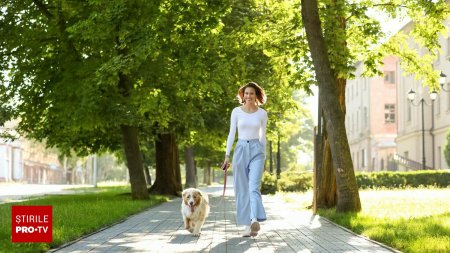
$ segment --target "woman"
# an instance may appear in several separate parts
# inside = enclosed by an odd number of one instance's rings
[[[266,155],[266,138],[267,112],[258,106],[264,104],[266,100],[266,96],[264,90],[257,84],[253,82],[249,82],[238,90],[238,98],[241,106],[234,108],[231,114],[230,132],[227,140],[226,155],[224,165],[228,166],[230,162],[229,155],[235,139],[236,129],[238,129],[238,140],[234,151],[233,160],[234,192],[235,191],[237,215],[237,225],[244,225],[243,237],[257,236],[260,226],[259,222],[266,220],[266,216],[262,201],[261,194],[259,189],[264,168],[264,164]]]

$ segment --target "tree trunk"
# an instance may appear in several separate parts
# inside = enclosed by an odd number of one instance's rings
[[[192,147],[190,146],[186,146],[185,149],[185,161],[186,181],[185,188],[197,188],[198,184],[198,180],[197,179],[195,163],[194,158],[194,151]]]
[[[205,168],[204,169],[204,177],[203,182],[207,185],[211,185],[211,161],[208,160]]]
[[[144,166],[144,172],[147,186],[151,186],[152,184],[151,176],[150,173],[149,168],[148,166]]]
[[[141,152],[142,157],[143,161],[144,172],[147,186],[151,186],[152,185],[152,181],[150,171],[150,167],[149,162],[145,161],[147,160],[147,158],[143,152]]]
[[[325,42],[322,33],[320,20],[318,10],[317,0],[301,0],[302,12],[302,18],[315,70],[319,88],[319,99],[325,120],[324,124],[328,134],[328,137],[336,180],[337,192],[337,201],[336,210],[340,212],[345,211],[360,211],[361,207],[358,189],[346,133],[344,113],[340,107],[339,86],[331,67]]]
[[[313,211],[315,214],[318,208],[330,208],[336,206],[336,185],[330,147],[328,139],[325,124],[323,123],[323,115],[320,102],[319,100],[318,109],[318,127],[315,132],[314,153],[315,151],[314,176],[313,207]]]
[[[155,181],[149,191],[152,193],[160,194],[173,195],[180,196],[182,191],[180,170],[178,156],[178,148],[176,144],[176,138],[175,134],[171,133],[167,133],[163,134],[158,134],[156,141],[155,139],[156,159],[156,176]]]
[[[143,170],[143,161],[140,150],[139,146],[138,135],[138,131],[135,126],[125,125],[121,125],[121,129],[123,141],[124,150],[127,162],[127,165],[129,172],[131,188],[131,194],[133,199],[148,199],[149,197],[145,177]],[[132,87],[132,82],[130,78],[125,74],[119,71],[119,82],[118,84],[121,95],[126,98],[129,98]]]
[[[269,170],[270,174],[273,174],[273,156],[272,145],[272,141],[269,141],[269,147],[270,163]]]
[[[122,125],[121,129],[123,137],[123,142],[127,164],[129,172],[132,198],[135,199],[148,199],[149,197],[144,174],[143,167],[143,163],[141,154],[139,150],[138,137],[138,133],[137,128],[132,126]]]
[[[281,161],[280,144],[280,138],[278,135],[277,146],[277,166],[276,171],[277,179],[279,179],[281,174]]]
[[[336,187],[336,178],[334,173],[332,160],[330,146],[328,139],[325,132],[322,138],[322,150],[324,151],[318,154],[322,154],[321,157],[322,162],[321,167],[317,167],[320,171],[319,175],[320,175],[319,179],[317,183],[317,198],[316,202],[317,208],[330,208],[336,206],[336,194],[337,196]]]

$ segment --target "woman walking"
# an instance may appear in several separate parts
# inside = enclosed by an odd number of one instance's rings
[[[259,189],[263,173],[266,154],[266,127],[268,119],[266,111],[258,106],[265,104],[266,96],[264,90],[257,84],[253,82],[249,82],[238,90],[238,98],[241,106],[234,108],[231,114],[230,129],[227,141],[226,151],[226,155],[224,163],[227,166],[230,162],[230,152],[235,140],[236,128],[238,131],[238,140],[234,151],[232,163],[233,167],[234,187],[236,202],[237,216],[236,214],[237,225],[244,225],[243,237],[257,236],[260,226],[259,222],[266,220],[266,216],[262,201],[261,194]]]

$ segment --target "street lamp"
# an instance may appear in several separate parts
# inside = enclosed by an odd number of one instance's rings
[[[447,76],[441,71],[440,78],[439,78],[441,89],[447,92],[450,92],[450,89],[448,90],[444,88],[445,83],[446,79]]]
[[[422,97],[419,102],[420,103],[415,104],[414,102],[416,95],[416,93],[411,89],[408,93],[407,95],[410,102],[413,106],[417,106],[421,105],[422,115],[422,170],[425,170],[426,166],[425,149],[425,138],[424,119],[424,104],[428,106],[431,106],[436,98],[437,98],[437,93],[434,89],[430,94],[431,104],[428,104]]]

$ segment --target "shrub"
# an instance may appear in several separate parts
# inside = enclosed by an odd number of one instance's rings
[[[271,175],[269,172],[265,171],[263,175],[261,189],[261,194],[272,194],[278,191],[287,191],[289,192],[306,191],[311,188],[313,184],[312,181],[312,173],[304,173],[298,172],[291,170],[280,173],[280,179],[277,180],[276,175]]]
[[[426,171],[402,172],[373,172],[369,173],[365,172],[357,173],[356,176],[357,182],[360,188],[379,188],[383,187],[388,188],[395,188],[414,187],[427,186],[446,187],[450,186],[450,171],[434,171],[428,170]]]
[[[444,149],[444,156],[447,163],[447,165],[449,165],[450,167],[450,128],[447,134],[446,141]]]
[[[277,183],[278,183],[278,187],[276,188],[280,191],[293,192],[299,191],[303,192],[308,190],[312,188],[313,186],[312,177],[312,173],[303,173],[292,171],[286,171],[281,173],[281,176]]]
[[[402,172],[382,171],[384,172],[356,172],[356,179],[360,189],[373,188],[399,188],[412,187],[414,188],[423,186],[446,187],[450,187],[450,171],[443,171],[445,170],[435,171],[428,170],[426,171]],[[282,172],[279,179],[277,180],[276,175],[272,175],[268,172],[266,170],[263,175],[261,190],[261,194],[272,194],[277,191],[294,192],[303,192],[313,188],[313,173],[304,173],[291,170]]]
[[[277,189],[277,182],[276,175],[271,175],[269,172],[265,171],[264,171],[262,179],[261,190],[261,194],[275,194]]]

